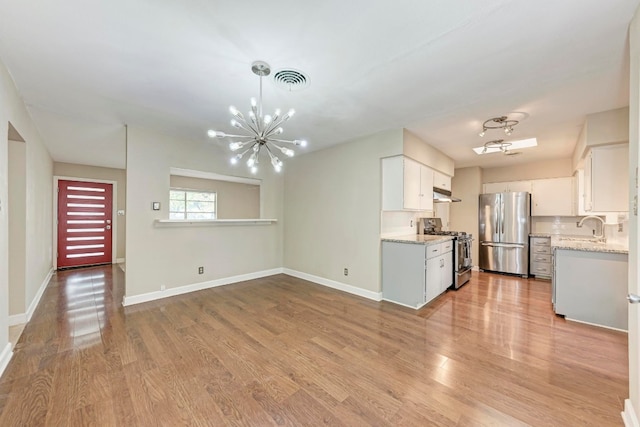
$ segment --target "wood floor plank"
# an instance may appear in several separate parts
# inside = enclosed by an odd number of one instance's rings
[[[447,292],[422,309],[417,311],[386,302],[375,302],[281,274],[123,308],[124,276],[118,267],[107,266],[58,272],[53,276],[34,315],[15,348],[14,356],[0,380],[0,426],[149,425],[237,426],[278,425],[474,426],[577,425],[621,426],[620,410],[628,393],[627,336],[622,333],[568,321],[552,314],[549,282],[476,272],[461,290]]]

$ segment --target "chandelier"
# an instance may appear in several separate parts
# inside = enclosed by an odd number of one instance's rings
[[[486,131],[492,129],[503,129],[506,135],[510,136],[513,131],[513,126],[517,125],[520,122],[516,120],[511,120],[506,116],[500,116],[502,117],[497,117],[486,120],[483,124],[483,129],[479,134],[480,138],[484,136]]]
[[[292,157],[295,153],[292,149],[278,144],[289,144],[295,146],[307,146],[307,141],[298,139],[290,140],[275,138],[285,130],[280,126],[295,114],[295,109],[291,109],[283,116],[278,108],[273,115],[263,115],[262,100],[262,77],[270,75],[270,67],[266,62],[256,61],[251,65],[252,72],[260,77],[260,85],[259,100],[251,98],[251,109],[248,114],[248,120],[235,106],[230,106],[229,110],[233,118],[230,123],[234,127],[241,130],[245,135],[228,134],[224,132],[213,130],[208,130],[208,136],[212,138],[231,138],[229,149],[233,152],[242,151],[235,155],[230,160],[232,164],[236,164],[248,153],[247,165],[253,174],[257,173],[260,157],[260,151],[266,152],[275,171],[280,173],[283,163],[273,152],[278,150],[287,157]]]

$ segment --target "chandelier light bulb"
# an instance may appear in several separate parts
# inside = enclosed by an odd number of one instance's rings
[[[208,130],[208,132],[207,133],[210,138],[216,138],[214,137],[222,138],[226,136],[227,135],[223,132],[212,130]]]
[[[276,118],[280,116],[281,112],[281,111],[279,108],[274,111],[274,115]]]
[[[282,120],[285,121],[289,120],[295,113],[295,111],[294,109],[290,109],[283,117]]]
[[[283,129],[282,127],[279,127],[273,131],[273,135],[277,135],[282,134],[284,130]]]
[[[257,103],[256,98],[252,97],[250,100],[251,106],[255,108],[257,105]]]
[[[282,168],[282,163],[276,156],[272,157],[271,162],[273,167],[276,172],[280,172]]]
[[[307,146],[307,141],[305,140],[294,140],[293,143],[298,146],[305,147]]]
[[[252,174],[256,174],[258,169],[256,166],[251,166],[250,170]]]
[[[230,162],[232,165],[236,165],[238,163],[238,159],[237,156],[233,156],[230,160]]]
[[[242,148],[242,144],[238,142],[231,142],[229,145],[229,149],[232,151],[236,151],[241,148]]]
[[[256,156],[255,151],[249,158],[247,161],[247,166],[251,168],[252,167],[256,164]]]
[[[269,115],[265,115],[264,118],[264,123],[267,124],[271,123],[272,121],[272,117]]]
[[[233,127],[240,128],[242,127],[240,123],[236,120],[234,119],[233,118],[230,122]]]
[[[232,106],[230,106],[229,109],[230,113],[235,116],[237,116],[239,112],[236,107]]]

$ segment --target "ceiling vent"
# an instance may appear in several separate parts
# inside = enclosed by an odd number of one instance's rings
[[[307,87],[309,83],[309,79],[306,74],[298,70],[292,69],[283,69],[278,71],[273,75],[273,79],[276,86],[282,89],[289,91],[297,91],[303,89]]]

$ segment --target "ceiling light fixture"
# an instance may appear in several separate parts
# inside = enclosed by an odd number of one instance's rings
[[[284,132],[281,124],[293,117],[295,109],[290,109],[288,113],[281,116],[280,110],[276,109],[273,116],[269,115],[263,115],[262,102],[262,77],[269,75],[271,71],[268,63],[261,61],[255,61],[252,65],[252,72],[260,77],[260,86],[259,101],[251,97],[251,109],[248,114],[248,121],[243,114],[233,106],[228,109],[234,118],[230,122],[232,126],[243,131],[249,135],[235,135],[213,130],[208,130],[208,136],[212,138],[234,138],[229,144],[229,149],[234,152],[248,147],[241,152],[231,158],[231,164],[237,164],[245,154],[250,153],[247,164],[253,174],[257,173],[258,169],[260,151],[264,148],[268,154],[272,165],[276,173],[281,171],[283,163],[273,152],[274,149],[280,150],[285,156],[292,157],[295,153],[292,149],[278,144],[288,144],[305,147],[307,143],[304,139],[289,140],[274,138]]]
[[[492,153],[493,152],[500,151],[506,153],[512,144],[501,139],[493,140],[488,142],[484,144],[484,147],[481,153],[486,154],[490,149]]]
[[[503,129],[506,135],[510,136],[513,131],[513,126],[517,125],[520,122],[516,120],[511,120],[506,116],[502,116],[489,119],[484,122],[482,130],[479,134],[480,138],[484,136],[487,130],[498,129]]]
[[[529,139],[517,140],[507,142],[501,139],[489,141],[482,146],[473,148],[477,155],[485,154],[489,154],[499,152],[506,154],[510,154],[512,149],[513,150],[533,147],[537,146],[537,138],[527,138]]]

